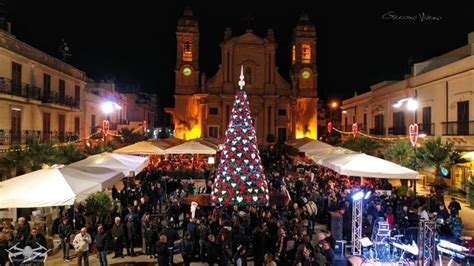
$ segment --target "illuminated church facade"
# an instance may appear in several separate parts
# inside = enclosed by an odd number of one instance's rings
[[[239,36],[233,36],[230,28],[225,29],[224,40],[220,43],[221,51],[221,63],[217,72],[208,79],[200,73],[199,62],[199,32],[198,21],[188,7],[178,22],[176,37],[177,41],[175,101],[175,107],[166,110],[172,115],[175,131],[175,137],[186,140],[203,137],[214,137],[222,140],[228,125],[233,102],[238,85],[241,66],[243,66],[247,93],[249,98],[251,113],[256,128],[258,144],[266,144],[304,137],[317,138],[317,80],[316,57],[316,30],[304,13],[294,29],[292,40],[292,51],[289,56],[292,61],[290,73],[291,81],[287,81],[279,74],[275,55],[277,47],[273,31],[269,29],[264,38],[256,35],[250,30]]]

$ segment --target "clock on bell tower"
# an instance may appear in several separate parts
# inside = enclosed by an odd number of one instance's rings
[[[184,11],[184,13],[178,21],[176,36],[177,44],[176,67],[175,66],[176,94],[193,94],[198,92],[199,84],[199,62],[198,58],[199,52],[199,34],[198,21],[193,15],[191,8],[187,7]]]

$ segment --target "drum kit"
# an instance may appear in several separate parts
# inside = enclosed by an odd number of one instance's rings
[[[381,262],[394,262],[403,263],[403,265],[409,265],[413,260],[409,257],[418,256],[419,251],[418,248],[414,240],[411,244],[405,244],[401,239],[405,236],[400,234],[398,235],[391,236],[391,231],[387,222],[379,222],[377,230],[373,236],[374,242],[372,242],[368,237],[360,239],[363,250],[363,256],[366,261]]]

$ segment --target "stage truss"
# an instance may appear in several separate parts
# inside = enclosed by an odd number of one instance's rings
[[[418,236],[418,242],[420,253],[419,259],[421,259],[421,266],[430,266],[435,265],[435,243],[436,225],[436,221],[430,221],[420,220],[420,228]]]
[[[359,199],[361,200],[355,200],[353,201],[352,222],[352,242],[351,249],[353,255],[361,255],[361,244],[359,240],[362,238],[362,220],[363,214],[362,203],[363,199]]]

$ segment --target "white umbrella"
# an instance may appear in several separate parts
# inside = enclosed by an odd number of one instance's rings
[[[152,142],[148,141],[141,141],[125,147],[115,150],[114,153],[126,154],[153,155],[161,155],[165,154],[165,150],[161,148],[157,145]]]
[[[208,146],[209,145],[202,144],[197,141],[189,141],[182,144],[173,147],[168,149],[166,149],[166,153],[169,154],[216,154],[216,149],[214,149]]]
[[[299,151],[303,152],[308,153],[316,151],[326,149],[330,149],[335,147],[333,146],[328,144],[317,140],[313,140],[313,141],[307,143],[298,148]]]
[[[418,172],[412,170],[389,161],[365,154],[361,153],[353,153],[351,154],[346,154],[329,157],[318,161],[318,164],[324,166],[344,175],[376,178],[399,179],[418,179]]]
[[[76,201],[81,201],[85,199],[92,193],[102,190],[102,184],[89,174],[75,169],[65,168],[52,168],[48,169],[44,169],[22,175],[5,181],[0,183],[0,208],[28,208],[57,206],[72,205]]]
[[[121,172],[126,176],[130,175],[130,172],[138,173],[142,171],[147,165],[149,161],[149,157],[145,157],[129,155],[113,153],[103,153],[101,154],[93,155],[83,160],[68,165],[69,168],[73,168],[78,169],[85,172],[90,171],[95,168],[103,168],[110,169]]]

